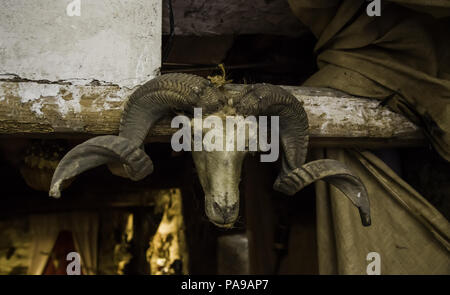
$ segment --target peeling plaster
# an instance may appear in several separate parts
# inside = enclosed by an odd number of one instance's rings
[[[135,89],[115,86],[87,86],[47,84],[32,82],[10,82],[0,81],[0,119],[0,132],[14,132],[25,129],[29,132],[49,132],[92,132],[102,134],[115,133],[126,100]],[[402,136],[421,139],[420,134],[420,128],[401,115],[391,111],[386,107],[380,106],[378,101],[369,99],[345,96],[329,93],[325,90],[306,90],[301,87],[284,87],[300,100],[304,102],[304,106],[309,118],[311,137],[351,138],[360,137],[383,138],[397,138],[401,141]],[[243,88],[239,85],[228,85],[232,95]],[[160,130],[162,135],[171,134],[171,129],[165,127]]]
[[[90,111],[101,113],[106,110],[121,110],[123,107],[123,102],[135,88],[117,87],[116,91],[111,91],[110,86],[88,86],[72,85],[47,84],[32,82],[13,82],[17,87],[17,93],[10,93],[19,97],[22,104],[30,104],[30,110],[39,117],[44,115],[42,109],[46,104],[56,105],[58,113],[64,118],[68,113],[78,114],[82,112],[84,108],[81,102],[83,96],[94,96],[96,97],[88,107]],[[5,100],[6,94],[3,87],[0,87],[0,101]],[[107,91],[104,96],[100,95],[102,87]]]
[[[49,102],[48,99],[52,99],[52,104],[57,104],[59,112],[64,118],[70,110],[75,113],[80,113],[82,109],[80,103],[81,96],[79,94],[78,89],[74,87],[71,90],[72,100],[65,100],[61,90],[65,86],[54,84],[23,83],[19,83],[18,90],[18,94],[21,99],[20,103],[32,103],[30,110],[38,116],[43,116],[42,107]]]
[[[3,88],[0,87],[0,102],[4,100],[5,100],[6,93],[4,92]]]

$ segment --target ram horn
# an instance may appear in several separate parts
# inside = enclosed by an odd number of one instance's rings
[[[142,179],[153,171],[153,165],[151,160],[142,148],[145,139],[152,126],[162,117],[173,111],[181,111],[192,114],[194,107],[201,107],[204,113],[213,112],[220,108],[221,104],[226,103],[223,94],[217,88],[213,87],[210,81],[198,76],[186,74],[175,73],[157,77],[144,84],[131,94],[125,105],[121,118],[119,130],[119,136],[111,136],[94,138],[76,147],[67,154],[59,164],[53,176],[50,195],[58,197],[61,182],[91,168],[107,163],[112,173],[136,180]],[[132,151],[132,158],[123,158],[124,153]],[[145,163],[144,168],[136,165],[140,163]],[[130,147],[125,146],[130,143]]]
[[[173,111],[182,111],[192,115],[194,107],[201,107],[203,113],[209,113],[218,110],[226,101],[222,93],[217,88],[213,87],[211,82],[204,78],[194,75],[178,73],[164,75],[151,80],[140,87],[130,96],[125,105],[121,118],[119,130],[119,136],[131,139],[142,144],[153,125],[162,117]],[[110,171],[115,175],[127,177],[126,168],[115,163],[112,163],[108,165]]]
[[[140,147],[140,144],[119,136],[107,135],[93,138],[75,147],[64,156],[59,163],[53,175],[49,195],[55,197],[60,197],[60,189],[62,182],[76,176],[89,169],[112,162],[118,162],[123,163],[127,173],[132,180],[139,180],[150,174],[153,170],[153,166],[151,160]]]
[[[187,74],[176,73],[172,74],[167,74],[151,80],[140,87],[130,96],[124,108],[121,119],[119,133],[120,136],[142,143],[146,137],[148,132],[155,122],[171,111],[179,110],[191,113],[195,107],[201,107],[204,114],[213,112],[218,110],[226,101],[222,93],[217,88],[213,87],[210,81],[198,76]]]
[[[291,94],[281,87],[268,84],[256,84],[245,87],[240,95],[240,98],[236,105],[238,112],[244,115],[252,115],[279,116],[279,133],[282,152],[281,155],[281,161],[282,167],[278,178],[282,178],[296,168],[301,166],[306,161],[307,149],[309,140],[308,131],[308,119],[302,103]]]
[[[244,114],[279,116],[280,141],[282,150],[281,161],[281,170],[274,184],[274,189],[289,195],[293,195],[307,185],[318,180],[322,179],[332,184],[344,193],[359,210],[362,223],[365,227],[371,224],[369,201],[367,191],[360,179],[351,172],[343,163],[329,159],[319,160],[304,164],[306,159],[309,138],[308,133],[308,119],[302,103],[297,100],[294,96],[279,86],[261,84],[245,87],[242,92],[240,100],[237,105],[238,110]]]
[[[323,180],[331,184],[341,191],[344,195],[348,197],[354,205],[358,208],[360,215],[362,224],[368,227],[371,223],[369,200],[367,190],[359,178],[355,175],[342,163],[338,161],[330,159],[322,159],[307,163],[298,168],[295,169],[289,174],[277,179],[273,188],[288,195],[293,195],[304,187],[318,180]]]

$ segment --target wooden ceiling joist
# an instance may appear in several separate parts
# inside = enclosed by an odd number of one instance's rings
[[[79,85],[31,82],[22,82],[0,81],[0,136],[17,136],[65,138],[79,136],[89,137],[104,134],[117,134],[124,102],[133,89],[123,88],[117,86]],[[354,97],[329,89],[310,88],[286,86],[285,88],[303,102],[309,118],[311,145],[316,146],[357,146],[361,147],[416,146],[424,144],[425,140],[421,129],[401,115],[391,111],[386,107],[380,105],[379,101],[363,98]],[[167,141],[176,130],[170,128],[170,117],[162,120],[149,132],[149,141]],[[232,92],[239,91],[243,86],[231,84],[225,87]]]

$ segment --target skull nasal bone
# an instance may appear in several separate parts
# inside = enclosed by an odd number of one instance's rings
[[[220,206],[217,202],[213,202],[213,207],[214,215],[216,218],[215,222],[219,224],[229,224],[234,222],[234,220],[237,216],[236,217],[237,206],[236,204],[229,206]],[[220,217],[220,220],[216,220],[219,219]]]

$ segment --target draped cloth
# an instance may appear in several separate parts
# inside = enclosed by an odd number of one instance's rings
[[[450,161],[450,17],[450,0],[406,0],[382,1],[381,17],[369,17],[365,11],[369,2],[358,0],[288,0],[294,14],[311,30],[318,40],[315,49],[319,70],[305,82],[303,86],[327,87],[343,91],[352,95],[377,99],[394,111],[402,114],[423,128],[434,148],[445,160]],[[337,189],[321,181],[316,183],[317,237],[320,274],[366,274],[368,264],[367,255],[376,251],[380,256],[381,274],[450,274],[450,225],[447,219],[424,198],[372,153],[340,149],[316,150],[315,159],[332,158],[343,162],[361,178],[368,191],[371,205],[372,223],[371,227],[362,227],[357,209]]]
[[[40,275],[42,274],[47,263],[56,240],[59,233],[59,228],[55,219],[54,216],[50,217],[47,215],[35,215],[29,217],[30,223],[30,231],[32,239],[31,247],[30,264],[28,270],[28,274],[35,275]]]
[[[30,265],[27,274],[38,275],[42,274],[50,256],[58,235],[62,231],[67,230],[72,232],[76,251],[80,254],[81,260],[81,266],[83,273],[91,275],[97,273],[98,251],[98,237],[99,221],[98,214],[82,212],[75,212],[71,213],[30,215],[30,230],[32,237],[32,241]]]
[[[353,95],[378,99],[395,111],[403,114],[412,121],[423,127],[433,146],[444,159],[450,160],[450,17],[436,18],[432,15],[450,16],[450,0],[420,0],[380,1],[384,4],[379,17],[369,17],[366,12],[368,2],[359,0],[288,0],[293,12],[304,24],[308,26],[318,39],[315,49],[319,71],[307,80],[303,86],[330,87]],[[415,8],[410,9],[402,5]],[[391,2],[399,2],[401,5]]]
[[[378,253],[380,258],[381,274],[450,274],[450,225],[444,216],[382,161],[371,153],[340,149],[329,149],[325,150],[315,150],[315,158],[331,158],[347,164],[355,174],[359,176],[368,190],[371,205],[372,225],[368,227],[362,227],[358,211],[348,199],[338,190],[333,186],[321,181],[316,183],[317,221],[317,231],[319,262],[319,273],[324,274],[366,274],[369,263],[367,259],[368,254],[374,252]]]

